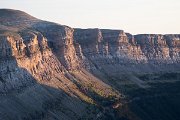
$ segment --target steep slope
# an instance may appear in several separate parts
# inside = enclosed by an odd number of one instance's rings
[[[118,93],[113,90],[110,86],[104,83],[85,70],[78,68],[78,59],[73,43],[73,29],[69,27],[36,19],[21,11],[7,10],[0,10],[2,14],[0,18],[1,19],[0,44],[0,89],[1,94],[0,107],[0,119],[14,120],[15,119],[72,119],[95,119],[99,113],[102,113],[100,118],[109,117],[102,112],[103,105],[100,104],[98,98],[105,101],[118,99],[119,97]],[[109,113],[113,115],[113,112]]]
[[[103,120],[101,119],[143,120],[167,120],[171,119],[175,120],[179,118],[180,95],[179,83],[180,73],[180,35],[138,34],[140,35],[132,35],[121,30],[93,29],[75,29],[62,25],[37,19],[21,11],[6,9],[1,9],[0,12],[0,98],[0,119],[6,120],[23,119],[39,119],[44,120],[63,119],[67,120],[86,119]]]
[[[82,54],[78,53],[82,61],[82,65],[92,73],[99,78],[112,86],[125,95],[127,99],[127,103],[124,103],[119,109],[118,115],[122,118],[126,119],[139,120],[163,120],[176,119],[178,120],[179,116],[179,110],[178,106],[180,105],[179,99],[180,99],[179,79],[180,75],[180,66],[179,62],[180,48],[179,44],[180,42],[180,35],[168,35],[148,34],[132,35],[121,30],[112,30],[90,29],[75,29],[74,36],[75,41],[79,44],[79,48]]]
[[[174,64],[179,63],[180,58],[179,57],[179,53],[180,51],[179,46],[180,40],[179,42],[180,36],[180,35],[136,35],[134,36],[121,30],[111,30],[89,29],[75,29],[74,36],[76,42],[79,43],[82,49],[82,53],[88,58],[93,59],[101,59],[99,60],[91,60],[96,64],[101,64],[100,61],[104,64],[109,64],[105,62],[108,62],[112,64],[127,64],[127,65],[143,63],[141,64]],[[101,67],[103,65],[96,65]],[[102,59],[106,59],[103,62]]]
[[[154,73],[165,72],[163,73],[170,72],[176,72],[180,70],[180,64],[179,66],[180,56],[179,58],[180,52],[179,43],[180,35],[136,35],[134,36],[128,33],[126,33],[122,30],[111,30],[89,29],[75,29],[74,38],[77,43],[81,47],[77,47],[77,52],[79,48],[82,54],[78,53],[80,59],[82,57],[82,62],[85,68],[89,69],[91,72],[96,74],[100,72],[100,75],[96,76],[104,76],[111,78],[121,78],[123,74],[141,74]],[[139,85],[143,82],[132,76],[128,79],[131,79]]]

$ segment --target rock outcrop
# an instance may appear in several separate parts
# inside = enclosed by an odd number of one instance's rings
[[[68,120],[75,119],[127,119],[136,118],[134,114],[128,112],[131,110],[123,109],[130,101],[140,100],[139,96],[128,101],[125,101],[132,97],[125,88],[133,88],[146,90],[151,87],[151,82],[155,83],[159,81],[153,81],[159,79],[164,79],[169,82],[166,78],[166,74],[170,75],[169,79],[175,79],[175,83],[179,78],[178,72],[180,69],[180,35],[172,35],[146,34],[132,35],[121,30],[93,29],[75,29],[62,25],[37,19],[21,11],[2,9],[0,11],[0,98],[0,119],[6,120],[40,119],[46,120],[53,119],[64,119]],[[127,110],[128,117],[122,113],[123,110]],[[127,98],[123,94],[127,94]]]
[[[22,119],[85,119],[83,118],[95,119],[97,114],[103,111],[98,106],[98,98],[104,100],[115,99],[119,98],[119,93],[112,89],[111,87],[89,73],[84,69],[80,67],[80,61],[75,50],[75,46],[73,36],[74,29],[69,27],[50,22],[42,21],[30,16],[24,12],[11,10],[0,10],[0,21],[1,26],[0,31],[0,95],[2,99],[0,101],[0,119],[9,120],[17,119],[21,120]],[[103,113],[100,117],[107,117]],[[11,19],[16,18],[14,21]]]
[[[160,69],[161,70],[166,70],[169,71],[173,69],[166,67],[168,68],[164,69],[164,67],[161,68],[162,64],[167,65],[171,65],[173,66],[179,63],[180,59],[179,56],[179,52],[180,48],[178,47],[180,36],[178,35],[157,35],[153,34],[139,35],[132,35],[121,30],[117,30],[85,29],[86,30],[80,29],[75,29],[74,36],[75,41],[79,44],[80,44],[82,53],[88,60],[89,58],[89,64],[93,64],[99,68],[100,69],[104,66],[105,71],[107,66],[112,65],[119,66],[117,69],[121,68],[124,72],[125,71],[129,72],[130,71],[125,69],[128,68],[123,69],[124,64],[126,66],[132,67],[130,66],[138,66],[136,67],[143,70],[141,72],[151,72],[155,70],[158,65]],[[154,66],[154,69],[150,70],[148,69],[152,66]],[[135,68],[134,72],[140,71]],[[143,69],[139,67],[141,67],[146,67]],[[132,71],[133,71],[133,69],[129,70]]]

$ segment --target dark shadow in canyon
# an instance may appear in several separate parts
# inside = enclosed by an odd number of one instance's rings
[[[64,119],[69,120],[75,119],[73,120],[96,119],[102,119],[106,120],[111,119],[116,119],[114,113],[115,112],[111,109],[104,110],[102,107],[104,106],[99,106],[85,102],[79,98],[71,96],[60,89],[38,83],[38,81],[25,69],[18,66],[17,61],[15,66],[20,72],[24,77],[24,79],[19,79],[19,82],[23,81],[23,84],[19,86],[10,86],[13,88],[11,89],[6,88],[6,92],[1,93],[0,96],[1,97],[0,102],[0,119],[5,120],[15,120],[13,119],[20,120],[41,120],[43,119],[60,120]],[[11,56],[12,57],[7,57],[7,59],[1,59],[2,62],[2,60],[6,61],[11,60],[16,61],[16,59]],[[4,85],[8,84],[8,81],[5,81],[0,75],[0,80]],[[101,98],[100,100],[96,99],[100,103],[105,99]],[[97,93],[93,93],[94,97],[98,97],[99,96],[95,94]],[[13,71],[6,71],[9,72],[15,72]]]

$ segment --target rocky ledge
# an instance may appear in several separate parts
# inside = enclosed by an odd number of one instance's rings
[[[40,20],[29,15],[21,11],[4,9],[0,9],[0,98],[0,119],[7,120],[11,120],[16,119],[20,120],[31,119],[67,119],[65,120],[77,119],[132,119],[135,115],[130,112],[130,116],[124,118],[124,113],[118,113],[128,109],[123,109],[127,103],[126,99],[130,98],[123,95],[127,93],[123,91],[123,85],[134,85],[137,89],[141,88],[146,89],[151,86],[144,82],[150,79],[154,80],[162,78],[165,79],[164,75],[167,73],[174,79],[178,80],[179,76],[178,72],[180,69],[180,35],[170,35],[148,34],[132,35],[121,30],[93,29],[76,29],[66,26],[50,22]],[[137,100],[137,98],[134,98],[130,101]]]

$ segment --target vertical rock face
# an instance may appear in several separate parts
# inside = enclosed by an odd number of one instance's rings
[[[180,35],[165,35],[164,37],[166,40],[166,42],[169,48],[169,56],[177,62],[179,62],[180,50],[179,45],[180,47]]]
[[[110,96],[118,97],[118,93],[112,90],[111,87],[101,81],[89,73],[82,69],[75,67],[79,64],[74,62],[76,59],[76,53],[75,48],[73,43],[72,32],[68,29],[66,34],[67,36],[62,47],[63,51],[59,51],[59,48],[53,49],[54,45],[60,45],[58,44],[53,44],[53,47],[48,45],[48,40],[39,32],[35,30],[28,30],[22,30],[17,33],[10,31],[7,33],[0,33],[0,53],[1,57],[0,62],[0,96],[2,97],[0,105],[7,109],[0,109],[0,112],[4,114],[7,112],[12,114],[8,114],[5,116],[0,116],[0,119],[12,119],[16,118],[39,119],[45,119],[45,116],[40,114],[45,114],[48,120],[54,115],[47,115],[49,114],[47,110],[54,111],[54,114],[60,115],[62,119],[66,118],[71,119],[77,119],[82,118],[86,116],[85,118],[95,118],[97,114],[87,115],[87,111],[97,109],[99,108],[93,108],[93,104],[96,104],[96,100],[92,94],[103,97],[105,99],[109,99]],[[55,57],[61,53],[65,56],[63,57],[65,58]],[[61,108],[64,106],[67,110],[62,113]],[[20,109],[30,114],[25,115]],[[11,100],[11,97],[19,100],[15,101]],[[58,105],[58,109],[54,109],[56,108],[53,104]],[[78,107],[80,109],[78,111],[74,108]],[[31,100],[36,107],[32,108],[33,106]],[[81,53],[81,50],[79,46],[79,53]],[[69,105],[73,100],[73,105]],[[14,108],[9,109],[11,105]],[[13,101],[13,105],[9,104]],[[26,109],[26,107],[30,108],[32,109]],[[66,115],[62,116],[65,112]],[[38,101],[34,100],[38,99]],[[82,102],[82,100],[86,102]],[[68,112],[72,112],[71,114]],[[79,113],[83,113],[82,115]]]
[[[116,116],[118,112],[124,111],[123,104],[124,96],[108,85],[109,84],[121,91],[130,92],[125,90],[143,88],[143,95],[145,90],[153,83],[158,82],[157,79],[169,80],[167,79],[179,80],[179,74],[177,73],[180,69],[180,35],[172,35],[146,34],[132,35],[121,30],[95,29],[75,29],[65,26],[37,19],[23,12],[4,9],[0,11],[0,98],[0,119],[7,120],[20,119],[71,119],[118,119],[125,118]],[[139,96],[129,101],[141,100]],[[148,80],[147,85],[144,85],[147,79]],[[141,93],[136,92],[141,95]]]
[[[147,58],[146,57],[142,51],[139,45],[137,45],[134,43],[130,43],[130,40],[135,41],[133,40],[128,38],[128,37],[124,31],[120,30],[110,30],[90,29],[85,29],[87,30],[79,29],[75,29],[74,36],[75,41],[79,44],[80,44],[82,53],[86,58],[84,63],[87,64],[84,66],[88,66],[90,65],[89,69],[100,68],[107,66],[112,65],[112,66],[117,64],[119,65],[124,64],[139,63],[143,62],[143,63],[147,62]]]
[[[74,37],[76,42],[80,44],[83,50],[82,52],[86,55],[90,57],[94,55],[109,56],[119,58],[121,57],[125,59],[125,58],[134,59],[140,59],[144,60],[145,59],[142,52],[140,48],[140,46],[134,44],[134,45],[129,42],[130,40],[124,32],[125,31],[113,30],[104,30],[94,29],[88,30],[75,30]]]
[[[58,57],[58,58],[65,67],[69,70],[77,69],[79,64],[74,45],[73,34],[74,30],[71,28],[66,26],[62,26],[54,23],[45,22],[41,22],[34,25],[33,28],[36,29],[42,33],[48,40],[48,42],[47,40],[49,46],[52,50]]]
[[[1,94],[7,93],[15,89],[17,89],[21,87],[23,87],[27,85],[31,85],[33,83],[33,79],[32,79],[31,75],[26,73],[25,70],[21,69],[18,68],[17,61],[14,59],[19,58],[25,55],[25,46],[22,41],[22,38],[19,38],[18,34],[17,36],[13,35],[14,36],[8,35],[1,35],[1,36],[0,45],[1,43],[0,52],[1,57],[0,62],[0,69],[1,83],[0,87],[1,91]]]
[[[157,62],[162,63],[160,62],[170,63],[175,62],[173,57],[171,57],[170,53],[171,49],[168,43],[166,42],[170,41],[172,42],[175,40],[172,38],[168,40],[166,36],[168,35],[163,36],[165,35],[136,35],[135,38],[136,43],[141,46],[141,48],[143,52],[146,56],[150,62]],[[178,55],[177,57],[176,55],[176,59],[179,59]],[[176,62],[178,62],[177,60]]]
[[[42,34],[35,32],[29,31],[25,31],[27,32],[21,32],[20,34],[14,33],[15,34],[7,33],[6,34],[6,35],[1,36],[0,45],[1,45],[0,50],[1,60],[0,58],[1,64],[1,76],[5,75],[7,77],[1,77],[3,78],[5,83],[8,82],[13,82],[12,88],[4,88],[5,90],[19,88],[17,87],[23,86],[33,81],[29,81],[29,79],[35,77],[38,81],[45,80],[49,80],[53,72],[56,73],[62,72],[64,68],[62,66],[58,61],[58,60],[53,54],[48,46],[47,41],[47,40]],[[26,69],[29,73],[29,76],[27,73],[27,75],[22,71],[26,71]],[[21,75],[18,75],[18,71],[19,73]],[[29,77],[32,75],[34,77]],[[4,79],[7,78],[9,79]],[[14,85],[17,84],[19,85]]]
[[[88,58],[95,64],[100,67],[105,64],[110,65],[108,64],[117,65],[129,65],[134,64],[136,65],[140,63],[147,64],[174,64],[178,63],[180,59],[179,58],[179,35],[156,35],[150,34],[152,35],[144,34],[136,35],[134,36],[121,30],[113,30],[87,29],[83,30],[75,29],[74,38],[76,42],[80,44],[82,49],[82,53]]]
[[[99,45],[102,41],[103,38],[102,37],[101,31],[98,29],[90,29],[88,30],[78,29],[76,30],[75,30],[74,34],[74,38],[77,43],[79,43],[84,51],[83,52],[84,54],[88,54],[93,56],[94,55],[99,54],[100,50],[99,52],[99,48],[100,46]]]
[[[178,63],[179,61],[178,49],[179,40],[180,36],[178,35],[156,35],[150,34],[152,35],[135,35],[135,40],[136,44],[140,46],[143,52],[146,56],[149,61],[150,62],[167,63]],[[172,56],[173,51],[176,51],[176,54],[175,52]]]
[[[0,10],[0,21],[0,98],[1,96],[0,105],[0,119],[7,120],[20,119],[18,120],[27,119],[65,119],[69,120],[74,119],[82,119],[86,118],[91,119],[95,119],[98,113],[102,112],[97,105],[99,101],[98,97],[103,100],[119,99],[119,93],[114,90],[109,86],[82,68],[80,60],[84,58],[80,44],[74,42],[74,37],[73,35],[74,29],[54,23],[39,20],[20,11],[6,10]],[[100,117],[106,117],[103,113]],[[13,18],[17,18],[13,22]]]

